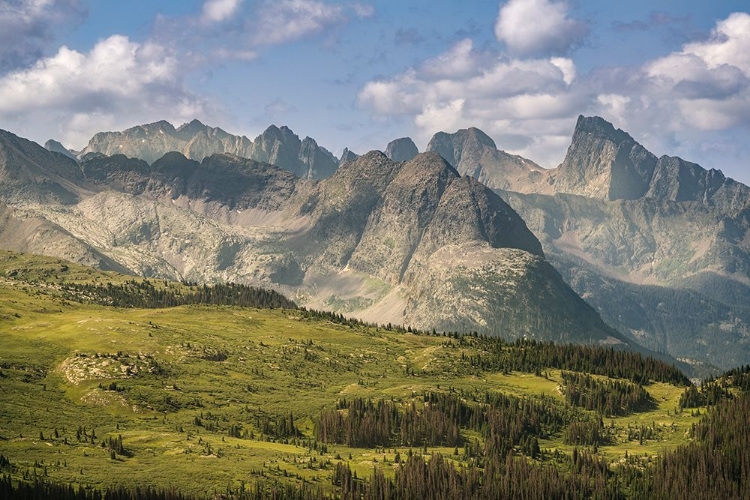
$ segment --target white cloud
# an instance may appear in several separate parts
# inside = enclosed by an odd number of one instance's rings
[[[539,148],[559,147],[561,137],[570,138],[570,124],[559,118],[576,115],[588,106],[588,95],[573,87],[576,77],[575,64],[569,59],[560,58],[520,60],[473,49],[471,40],[466,39],[458,42],[445,53],[392,78],[368,82],[357,95],[359,104],[380,116],[411,116],[416,130],[417,139],[426,142],[430,136],[439,131],[453,132],[458,128],[475,126],[496,137],[512,135],[512,142],[518,145],[515,149],[505,144],[500,146],[539,161],[553,155]],[[541,133],[548,135],[535,141],[529,139]],[[540,120],[545,120],[548,124],[540,128]],[[519,141],[523,134],[527,139]]]
[[[382,120],[392,117],[395,122],[411,119],[414,137],[425,143],[434,133],[472,126],[479,127],[495,139],[501,149],[527,157],[547,167],[555,167],[564,157],[578,114],[600,115],[628,132],[656,154],[681,154],[690,160],[721,168],[716,159],[717,144],[725,144],[721,134],[738,134],[736,127],[750,127],[750,14],[738,13],[718,22],[708,39],[685,44],[680,51],[645,63],[640,67],[610,67],[579,75],[573,60],[561,57],[525,57],[475,49],[470,39],[462,40],[441,54],[415,65],[400,74],[367,82],[358,93],[358,104]],[[536,4],[555,7],[558,16],[548,13],[553,20],[566,19],[560,4],[531,1],[522,6],[527,8]],[[503,9],[520,5],[511,0]],[[750,144],[742,150],[750,158]],[[742,157],[734,148],[734,158]]]
[[[568,7],[565,2],[553,2],[549,0],[511,0],[500,8],[495,27],[495,34],[498,40],[505,43],[511,52],[522,56],[556,54],[563,54],[569,51],[571,47],[581,42],[588,33],[588,28],[586,24],[569,18],[567,13]]]
[[[358,3],[350,5],[351,7],[357,17],[362,18],[367,18],[373,16],[375,11],[373,6],[368,4],[363,4]]]
[[[345,16],[343,7],[336,5],[331,5],[313,0],[276,0],[265,4],[259,13],[260,17],[256,22],[257,30],[253,40],[255,44],[261,45],[280,44],[301,38],[309,34],[318,33],[324,30],[327,26],[335,24],[344,20]]]
[[[87,13],[83,2],[79,0],[12,0],[0,2],[0,71],[11,69],[27,65],[40,56],[43,48],[53,37],[56,31],[84,18]]]
[[[232,17],[237,10],[242,0],[206,0],[202,8],[201,20],[205,22],[222,22]]]
[[[686,44],[683,50],[658,59],[644,66],[644,72],[648,79],[648,89],[656,96],[660,96],[677,116],[671,123],[672,129],[697,128],[707,130],[719,130],[750,123],[750,15],[743,13],[734,13],[724,20],[718,22],[709,39],[705,41]]]
[[[148,120],[167,119],[177,121],[205,115],[205,103],[182,87],[178,64],[174,55],[162,46],[154,43],[136,43],[123,36],[114,35],[97,43],[88,53],[81,53],[63,46],[53,57],[41,59],[32,67],[7,74],[0,79],[0,119],[4,122],[18,123],[14,130],[25,131],[24,125],[33,124],[37,127],[60,127],[46,132],[60,138],[73,147],[80,147],[93,133],[116,126],[125,127]]]
[[[722,65],[727,65],[736,67],[743,71],[745,75],[750,76],[750,29],[750,16],[746,13],[733,13],[726,19],[718,22],[716,27],[712,32],[710,40],[706,42],[687,44],[684,48],[683,53],[696,55],[706,62],[710,69],[714,69]]]

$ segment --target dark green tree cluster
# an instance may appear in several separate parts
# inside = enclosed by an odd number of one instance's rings
[[[191,285],[187,287],[156,287],[150,280],[130,280],[123,284],[88,284],[67,283],[62,285],[61,289],[66,299],[89,303],[119,307],[146,308],[162,308],[193,304],[241,306],[246,307],[296,309],[296,304],[277,292],[255,287],[232,283],[209,285]]]
[[[471,364],[483,370],[503,372],[517,371],[531,373],[539,373],[546,368],[552,368],[601,375],[612,378],[627,379],[638,384],[646,385],[652,381],[669,383],[678,386],[690,386],[690,380],[675,366],[651,357],[645,357],[636,352],[594,345],[562,344],[521,339],[511,342],[495,337],[485,337],[461,336],[458,340],[458,346],[474,347],[483,353],[468,357]]]
[[[660,457],[654,466],[646,470],[646,476],[643,482],[635,484],[633,490],[641,494],[643,498],[665,499],[674,498],[743,499],[750,498],[750,446],[750,395],[743,393],[736,398],[719,402],[693,429],[694,442],[680,447]]]
[[[587,374],[562,371],[561,375],[565,386],[564,391],[565,398],[571,405],[594,411],[601,415],[608,416],[621,416],[636,412],[649,410],[655,408],[655,403],[649,393],[640,385],[621,380],[598,380]]]
[[[552,465],[537,465],[525,459],[511,456],[495,456],[486,461],[483,470],[474,465],[458,468],[438,454],[433,454],[428,460],[416,455],[409,457],[403,465],[397,469],[393,479],[386,478],[380,469],[376,469],[367,481],[357,481],[346,464],[338,464],[334,471],[333,483],[341,488],[341,500],[410,499],[414,498],[494,500],[502,498],[536,500],[556,499],[569,500],[591,498],[613,500],[625,498],[611,479],[611,475],[605,462],[586,452],[576,452],[575,461],[569,465],[576,473],[566,473]]]
[[[710,377],[703,381],[699,387],[692,385],[686,389],[680,397],[679,405],[682,409],[716,405],[724,399],[732,398],[733,391],[745,393],[750,392],[750,365],[745,365],[728,371],[716,378]]]
[[[565,432],[572,426],[570,444],[599,445],[608,440],[599,419],[561,407],[550,398],[521,398],[498,393],[425,393],[406,404],[391,400],[374,401],[358,398],[350,401],[340,400],[336,410],[322,410],[315,427],[315,436],[320,442],[342,444],[353,447],[426,446],[465,446],[465,453],[473,457],[504,455],[516,449],[536,459],[540,452],[538,439],[547,437],[551,434]],[[484,441],[483,447],[462,442],[461,428],[480,433]],[[587,432],[596,428],[596,433]]]
[[[456,446],[460,444],[459,426],[440,409],[428,406],[418,409],[415,403],[403,406],[393,401],[381,400],[374,402],[369,399],[356,398],[350,402],[340,401],[338,406],[346,409],[346,414],[336,410],[321,411],[315,430],[317,439],[325,443],[335,443],[353,447],[400,446]]]

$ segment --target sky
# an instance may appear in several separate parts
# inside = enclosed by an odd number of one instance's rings
[[[338,156],[345,146],[359,154],[384,147],[394,138],[410,136],[422,152],[434,133],[476,126],[492,137],[499,148],[552,168],[563,161],[578,115],[600,115],[628,133],[656,155],[680,156],[750,185],[750,2],[737,0],[633,0],[618,2],[594,0],[415,1],[356,0],[129,0],[0,0],[0,128],[41,143],[53,137],[72,149],[82,149],[95,132],[119,130],[164,119],[177,126],[194,118],[232,133],[255,137],[272,124],[288,126],[301,137],[309,136]]]

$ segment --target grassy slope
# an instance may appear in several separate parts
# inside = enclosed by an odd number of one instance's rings
[[[123,309],[66,302],[56,296],[54,283],[61,281],[125,281],[133,278],[100,272],[43,257],[0,252],[0,452],[18,466],[17,474],[47,474],[52,480],[101,486],[114,483],[174,486],[186,492],[202,493],[256,480],[260,476],[311,480],[326,487],[337,456],[349,462],[361,477],[376,465],[392,470],[395,450],[371,450],[329,446],[324,454],[299,445],[265,441],[258,424],[264,417],[288,416],[291,411],[304,436],[312,437],[313,423],[322,408],[332,408],[340,397],[392,397],[405,400],[424,390],[439,391],[452,388],[495,390],[525,396],[550,395],[561,401],[559,372],[549,370],[546,378],[522,373],[503,374],[477,371],[461,360],[461,351],[472,355],[471,348],[461,350],[445,338],[396,333],[367,327],[351,327],[302,318],[299,312],[228,307],[185,306],[168,309]],[[618,443],[598,449],[609,458],[657,453],[683,442],[688,428],[698,419],[689,412],[674,414],[682,389],[659,383],[646,387],[659,405],[649,412],[605,420],[618,428]],[[627,440],[627,426],[657,426],[659,439],[642,443]],[[131,456],[112,460],[99,440],[120,435]],[[77,427],[96,430],[96,445],[76,440]],[[542,448],[570,451],[560,440],[542,441]],[[228,427],[241,424],[245,438],[229,437]],[[120,392],[104,390],[112,382],[125,389]],[[217,353],[226,354],[224,362],[206,359]],[[453,456],[454,449],[434,449]],[[204,426],[194,424],[197,416]]]

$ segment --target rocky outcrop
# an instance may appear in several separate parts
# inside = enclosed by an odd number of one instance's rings
[[[100,153],[107,156],[122,155],[143,160],[150,164],[170,152],[178,152],[190,159],[200,161],[212,155],[224,153],[275,165],[304,178],[318,179],[330,176],[338,166],[338,160],[329,152],[320,146],[310,137],[302,141],[287,127],[271,126],[253,141],[244,136],[230,134],[220,128],[208,127],[196,119],[175,129],[170,123],[163,121],[137,126],[121,132],[105,132],[96,134],[78,157],[82,160],[92,153]]]
[[[529,192],[539,185],[547,172],[533,162],[519,156],[509,154],[497,148],[493,140],[478,128],[461,129],[453,134],[442,132],[435,134],[428,144],[427,151],[433,151],[439,154],[461,174],[470,176],[492,189],[502,189],[523,192]]]
[[[393,161],[400,162],[408,161],[415,157],[419,152],[417,147],[410,137],[404,137],[391,141],[387,146],[385,152],[386,156]]]
[[[346,148],[344,148],[344,149],[339,160],[339,166],[340,166],[347,162],[355,160],[360,156]]]
[[[49,150],[49,151],[62,154],[67,157],[76,160],[76,155],[72,152],[66,148],[59,142],[55,140],[49,139],[44,145],[45,149]]]

